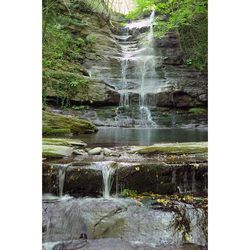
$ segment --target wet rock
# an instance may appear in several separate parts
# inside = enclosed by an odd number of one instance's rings
[[[87,145],[87,144],[80,140],[75,139],[63,138],[43,138],[43,144],[49,145],[68,146],[73,146],[86,147]]]
[[[102,148],[101,147],[97,147],[95,148],[94,148],[88,151],[88,154],[93,155],[98,155],[102,153]]]
[[[154,210],[143,206],[130,199],[96,199],[87,198],[83,199],[74,199],[66,201],[60,201],[56,203],[47,203],[43,204],[43,215],[44,219],[43,224],[47,229],[43,239],[48,242],[53,241],[58,241],[74,239],[79,239],[82,224],[84,223],[87,227],[88,239],[113,238],[124,239],[146,245],[150,244],[162,246],[174,245],[186,243],[183,235],[186,225],[175,227],[175,221],[180,224],[183,223],[178,214],[170,210],[166,211]],[[206,236],[202,226],[206,223],[203,211],[202,209],[197,209],[190,205],[178,203],[178,209],[182,211],[182,216],[189,225],[188,234],[190,238],[190,243],[202,245],[206,244]]]
[[[112,152],[113,151],[107,148],[103,148],[103,152],[105,156],[108,156],[113,155]]]
[[[88,153],[85,151],[80,149],[77,149],[73,150],[73,153],[77,155],[81,155],[83,157],[88,157]]]
[[[96,126],[92,123],[88,121],[68,116],[61,115],[45,111],[43,111],[43,135],[67,134],[80,134],[93,133],[97,132],[97,130]]]
[[[60,249],[69,250],[75,249],[102,250],[118,250],[116,249],[123,250],[167,250],[205,250],[205,248],[204,247],[193,244],[176,245],[154,246],[150,245],[152,244],[147,244],[139,242],[130,242],[123,239],[107,238],[105,239],[90,240],[86,241],[80,240],[67,241],[60,243],[44,243],[43,246],[43,250],[51,250],[52,247],[54,248],[52,250],[62,250]]]
[[[113,176],[113,183],[111,191],[112,194],[116,193],[118,187],[118,191],[122,191],[124,189],[136,190],[137,193],[150,192],[162,194],[185,193],[207,193],[207,172],[208,170],[206,162],[198,163],[178,163],[173,164],[155,163],[146,163],[116,164],[116,171]],[[91,168],[89,165],[81,166],[72,166],[68,168],[65,175],[64,194],[79,196],[87,195],[96,197],[102,195],[102,191],[103,185],[102,181],[103,177],[100,167],[101,163],[97,167],[94,163]],[[58,194],[58,170],[50,165],[44,164],[43,169],[43,193],[49,193]]]
[[[56,158],[67,157],[71,156],[73,152],[73,148],[71,147],[64,146],[52,145],[43,145],[42,152],[43,157],[48,158]]]

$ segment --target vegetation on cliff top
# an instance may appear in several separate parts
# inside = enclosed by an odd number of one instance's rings
[[[150,13],[154,9],[157,15],[155,30],[156,37],[163,37],[167,31],[174,30],[179,32],[183,51],[186,64],[194,67],[200,70],[207,71],[207,60],[208,48],[207,44],[208,28],[208,1],[206,0],[136,0],[137,4],[137,8],[128,14],[126,18],[132,19],[136,19]]]

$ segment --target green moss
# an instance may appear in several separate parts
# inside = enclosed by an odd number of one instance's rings
[[[43,151],[42,153],[42,157],[45,158],[61,158],[62,156],[61,155],[56,153],[52,151]]]
[[[85,146],[85,145],[81,140],[61,138],[43,138],[43,144],[49,145],[53,145],[70,146],[74,145],[79,146]]]
[[[199,114],[203,114],[207,112],[207,109],[203,108],[202,108],[194,107],[196,108],[191,108],[187,111],[190,113]]]
[[[133,198],[137,196],[138,195],[136,190],[126,189],[124,189],[121,193],[122,196],[125,197],[129,197]]]
[[[46,135],[66,135],[71,133],[71,130],[67,128],[52,128],[47,126],[43,126],[43,134]]]
[[[96,126],[92,123],[88,121],[81,119],[79,119],[62,115],[54,114],[49,112],[43,111],[43,135],[49,135],[53,134],[59,131],[61,135],[64,131],[67,135],[69,132],[73,134],[78,134],[93,133],[97,132],[97,130]]]
[[[207,153],[207,147],[203,147],[187,146],[150,146],[152,147],[148,147],[141,149],[137,150],[136,153],[141,154],[161,154],[159,153],[166,154],[164,153],[171,154],[194,154],[203,153]]]

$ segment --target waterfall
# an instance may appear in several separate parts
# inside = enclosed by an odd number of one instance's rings
[[[112,186],[112,177],[115,171],[112,164],[108,163],[109,164],[103,164],[102,162],[102,168],[103,184],[103,198],[108,199],[110,198],[110,193]]]
[[[68,167],[72,165],[71,163],[69,164],[55,164],[52,166],[58,168],[58,182],[59,196],[60,198],[63,197],[63,193],[65,178],[65,174]]]
[[[155,88],[155,84],[157,80],[156,69],[155,55],[154,46],[154,36],[153,25],[155,16],[155,12],[153,11],[148,19],[127,24],[124,29],[124,34],[120,38],[121,42],[120,43],[122,49],[121,68],[121,77],[122,75],[119,93],[120,93],[120,107],[124,107],[126,108],[130,106],[129,96],[129,92],[138,94],[138,101],[139,121],[135,123],[141,127],[155,127],[156,125],[152,118],[147,99],[147,94],[152,92]],[[134,37],[129,35],[129,33],[134,32],[134,29],[139,29],[143,27],[149,27],[149,31],[142,38],[138,39]],[[131,91],[131,87],[127,78],[133,74],[130,66],[134,66],[134,78],[132,82],[133,86]]]

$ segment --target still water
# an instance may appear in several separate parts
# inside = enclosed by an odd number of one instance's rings
[[[171,128],[168,129],[164,128],[118,128],[120,127],[114,128],[109,127],[107,128],[99,128],[99,131],[95,134],[88,134],[81,136],[75,137],[81,139],[85,142],[90,146],[114,146],[137,145],[151,145],[156,143],[179,142],[191,142],[208,141],[208,132],[207,128],[197,129]]]

